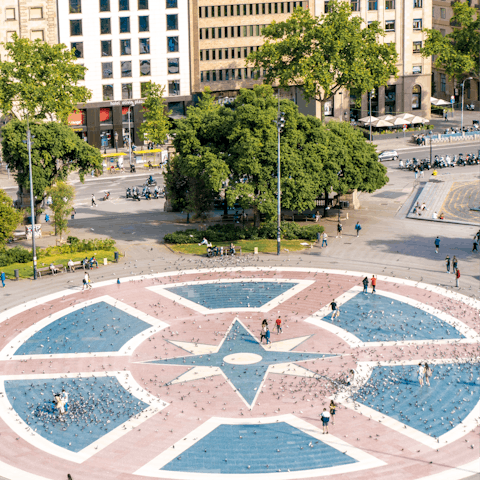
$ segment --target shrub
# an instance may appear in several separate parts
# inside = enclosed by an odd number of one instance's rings
[[[14,263],[27,263],[33,260],[33,255],[31,251],[27,249],[20,247],[16,247],[9,249],[5,249],[0,250],[0,268]]]

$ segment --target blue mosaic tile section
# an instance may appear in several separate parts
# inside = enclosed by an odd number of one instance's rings
[[[360,388],[353,396],[356,401],[374,409],[403,423],[421,432],[437,438],[457,426],[474,409],[480,398],[480,364],[455,364],[432,365],[433,375],[430,379],[431,386],[420,387],[417,376],[419,365],[411,366],[375,367],[370,378],[364,387]]]
[[[291,288],[297,285],[297,283],[255,282],[233,282],[231,283],[222,283],[190,285],[167,288],[166,290],[180,296],[209,309],[259,308],[287,291]]]
[[[266,473],[309,470],[356,463],[355,459],[284,422],[272,424],[252,425],[221,425],[162,468],[161,470],[187,472],[233,474],[245,474]]]
[[[323,320],[338,326],[351,333],[364,342],[423,340],[458,339],[465,338],[457,329],[446,322],[431,314],[402,302],[381,295],[359,293],[340,307],[340,316],[333,321],[330,314],[324,317]]]
[[[133,416],[137,415],[149,406],[125,390],[115,377],[76,378],[21,380],[13,380],[5,381],[5,392],[16,413],[27,423],[30,428],[50,442],[73,452],[78,452],[128,420]],[[60,415],[53,405],[54,394],[61,393],[63,387],[69,395],[68,408],[66,414]]]
[[[35,334],[20,346],[14,355],[53,354],[67,354],[97,352],[115,352],[120,350],[122,346],[139,333],[151,327],[151,325],[104,302],[99,302],[75,311],[51,323]]]
[[[252,403],[262,382],[269,365],[293,362],[298,362],[331,356],[323,353],[304,353],[292,351],[286,352],[266,351],[258,342],[245,328],[239,321],[235,321],[230,331],[220,349],[217,353],[200,355],[193,355],[162,360],[155,360],[149,363],[160,364],[220,367],[227,377],[243,397],[248,404]],[[236,353],[253,353],[263,357],[258,363],[246,365],[234,365],[224,362],[224,357]],[[308,364],[304,364],[304,368],[308,368]]]

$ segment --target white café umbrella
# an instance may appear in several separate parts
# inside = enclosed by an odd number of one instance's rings
[[[383,115],[378,117],[379,120],[385,120],[389,122],[396,117],[392,116],[394,115],[386,114],[388,115]]]
[[[418,124],[425,123],[425,119],[421,117],[417,116],[415,116],[409,120],[411,124]]]
[[[394,124],[386,120],[380,119],[377,120],[373,122],[372,121],[372,126],[377,128],[386,127],[392,127],[393,125]]]
[[[431,104],[437,106],[446,106],[450,105],[450,103],[442,99],[438,99],[434,97],[431,97]]]
[[[402,116],[395,116],[394,118],[389,121],[394,125],[401,125],[410,124],[410,121],[406,119]]]
[[[366,116],[368,117],[364,117],[360,119],[359,118],[359,122],[361,122],[365,124],[373,123],[373,122],[378,120],[378,118],[373,116]]]

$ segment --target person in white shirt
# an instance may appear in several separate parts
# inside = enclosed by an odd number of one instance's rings
[[[434,212],[432,215],[432,219],[437,219],[438,217],[437,212]]]
[[[68,392],[65,391],[65,389],[62,389],[62,393],[61,398],[63,400],[64,404],[64,408],[65,412],[68,411],[68,400],[69,396]]]
[[[422,363],[419,363],[418,378],[419,382],[421,387],[423,387],[424,381],[425,372],[425,368]]]
[[[71,272],[74,272],[75,270],[74,266],[74,262],[70,259],[67,265],[68,265],[69,268]]]
[[[200,246],[203,245],[207,245],[208,247],[208,239],[207,241],[206,237],[204,237],[201,243],[197,244]]]
[[[330,418],[330,414],[329,412],[325,407],[322,412],[321,417],[323,425],[323,434],[328,434],[328,425]]]

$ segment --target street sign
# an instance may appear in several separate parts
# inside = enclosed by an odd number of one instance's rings
[[[407,129],[407,124],[404,124],[403,127],[403,131],[406,131]]]
[[[450,101],[452,104],[455,103],[455,98],[453,94],[450,99]]]

